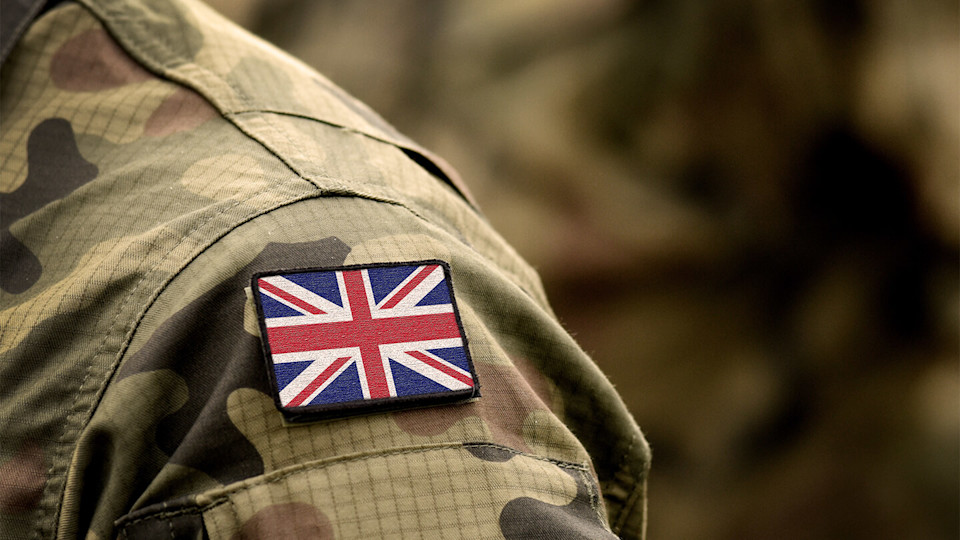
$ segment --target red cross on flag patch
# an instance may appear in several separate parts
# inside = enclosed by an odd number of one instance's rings
[[[478,396],[478,383],[456,306],[447,264],[442,260],[262,273],[252,278],[264,348],[277,406],[292,422],[458,401]]]

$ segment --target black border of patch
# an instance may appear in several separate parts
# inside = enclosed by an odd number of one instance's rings
[[[251,279],[251,288],[256,306],[258,323],[268,377],[275,406],[284,416],[287,421],[296,423],[347,417],[364,414],[394,411],[405,409],[460,402],[480,396],[480,387],[454,293],[450,266],[445,261],[433,259],[418,261],[377,263],[328,267],[301,268],[286,270],[274,270],[254,273]],[[281,405],[275,371],[267,333],[258,280],[263,277],[304,273],[344,271],[403,266],[418,266],[436,264],[442,267],[454,315],[461,337],[465,355],[474,385],[470,389],[409,396],[401,396],[371,400],[359,400],[342,403],[287,408]]]

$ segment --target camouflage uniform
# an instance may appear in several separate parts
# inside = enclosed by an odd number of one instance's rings
[[[457,536],[524,538],[643,536],[649,452],[645,440],[606,379],[556,322],[536,275],[476,212],[452,170],[318,74],[194,2],[85,0],[56,7],[31,23],[3,65],[0,205],[0,531],[3,537],[200,537],[221,538]],[[251,274],[265,270],[424,260],[447,261],[483,396],[469,403],[359,416],[294,426],[285,423],[269,395],[249,281]]]

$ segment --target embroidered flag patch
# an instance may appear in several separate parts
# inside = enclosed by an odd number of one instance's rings
[[[479,396],[478,385],[453,294],[448,267],[442,260],[263,273],[254,276],[252,287],[257,305],[261,334],[277,406],[291,422],[457,401]]]

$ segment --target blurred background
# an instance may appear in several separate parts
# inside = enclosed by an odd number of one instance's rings
[[[654,448],[654,466],[649,486],[650,538],[877,538],[956,539],[960,534],[960,400],[958,254],[960,235],[960,22],[957,0],[351,0],[215,0],[214,8],[318,69],[416,140],[444,157],[462,173],[492,223],[539,270],[560,318],[617,386]]]

